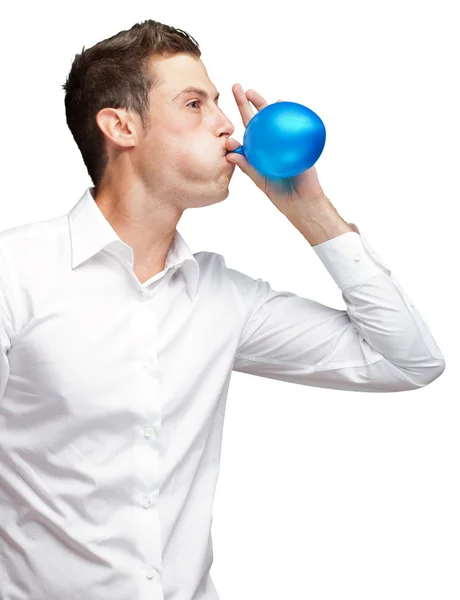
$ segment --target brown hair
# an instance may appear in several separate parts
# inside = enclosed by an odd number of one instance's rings
[[[65,83],[61,86],[65,91],[65,108],[67,124],[81,153],[90,177],[97,190],[105,171],[108,161],[105,138],[96,121],[97,112],[106,107],[123,108],[136,112],[140,116],[144,134],[148,131],[149,91],[160,82],[151,73],[150,65],[152,56],[157,55],[165,58],[178,53],[187,53],[200,59],[201,54],[200,47],[194,38],[184,31],[153,20],[146,20],[99,42],[75,56]]]

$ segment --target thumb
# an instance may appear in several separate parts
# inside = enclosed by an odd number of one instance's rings
[[[264,182],[264,178],[248,161],[246,157],[238,153],[233,152],[226,155],[227,160],[237,165],[245,174],[249,176],[260,189],[263,190]]]
[[[259,189],[264,191],[265,185],[265,177],[256,170],[248,161],[245,156],[235,152],[231,152],[226,155],[228,161],[233,163],[237,165],[242,171],[252,179]],[[283,102],[284,100],[278,98],[277,102]]]

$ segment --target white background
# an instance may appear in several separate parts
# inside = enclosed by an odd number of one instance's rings
[[[199,1],[193,2],[23,2],[2,7],[0,44],[1,90],[0,94],[2,187],[0,199],[0,230],[68,213],[91,182],[65,120],[63,85],[75,53],[148,17],[187,31],[198,41],[209,76],[221,94],[219,104],[235,125],[234,137],[242,142],[245,129],[230,88],[235,82],[257,90],[270,104],[280,99],[302,103],[318,113],[327,128],[326,146],[315,167],[324,191],[345,220],[355,222],[407,292],[427,322],[446,359],[445,374],[424,389],[400,393],[376,394],[321,389],[233,373],[226,412],[221,467],[215,498],[213,532],[215,558],[211,573],[222,600],[458,600],[460,596],[460,470],[458,310],[460,163],[459,25],[453,1],[387,0],[383,2],[323,0],[312,3],[290,0],[276,3]],[[227,199],[209,207],[186,211],[177,227],[193,251],[207,250],[224,254],[228,266],[269,281],[273,285],[343,310],[342,294],[306,240],[237,166]]]

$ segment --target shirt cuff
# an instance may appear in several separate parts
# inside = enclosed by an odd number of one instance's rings
[[[361,232],[357,233],[353,231],[342,234],[312,247],[337,285],[342,291],[352,286],[358,285],[379,274],[384,273],[389,276],[391,271],[369,244]]]

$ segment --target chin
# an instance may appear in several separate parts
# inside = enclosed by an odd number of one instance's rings
[[[229,196],[229,192],[228,185],[222,185],[222,183],[217,186],[212,186],[208,185],[200,194],[193,199],[193,201],[190,197],[186,208],[196,208],[208,206],[221,202]]]
[[[212,197],[209,198],[210,201],[209,204],[213,204],[224,201],[229,195],[229,189],[228,184],[224,184],[226,185],[220,185],[218,189],[213,192]]]

